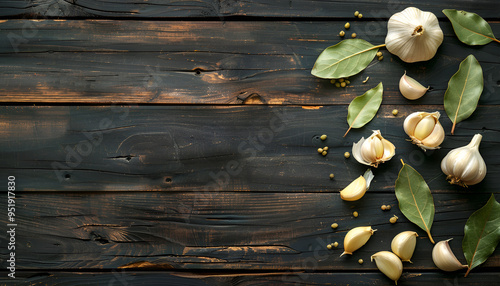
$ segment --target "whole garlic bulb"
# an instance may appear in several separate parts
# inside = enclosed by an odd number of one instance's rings
[[[404,10],[391,16],[388,22],[388,32],[385,41],[386,47],[390,53],[397,55],[402,60],[410,63],[422,61],[426,61],[433,58],[438,48],[441,44],[443,40],[443,33],[439,25],[437,17],[432,12],[424,12],[417,8],[413,7],[409,7]]]
[[[468,185],[472,185],[480,183],[486,175],[487,171],[486,165],[482,157],[479,152],[479,147],[482,137],[480,134],[476,134],[468,145],[451,150],[443,159],[441,163],[441,169],[446,175],[451,184],[456,184],[465,187]]]
[[[425,151],[428,150],[440,149],[439,145],[444,141],[445,135],[444,130],[439,121],[440,113],[437,111],[433,113],[421,112],[415,112],[411,114],[405,119],[404,124],[404,130],[407,135],[411,138],[413,144],[415,144]]]
[[[353,143],[352,153],[354,157],[359,163],[377,168],[379,163],[382,163],[391,159],[395,154],[395,147],[392,143],[387,140],[383,138],[379,130],[374,130],[372,135],[366,139],[363,136],[357,143]]]

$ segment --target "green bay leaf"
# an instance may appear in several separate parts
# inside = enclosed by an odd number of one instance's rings
[[[465,60],[460,63],[459,70],[449,80],[447,89],[444,96],[444,108],[453,125],[451,133],[454,134],[456,124],[466,119],[475,111],[481,94],[483,90],[483,74],[482,69],[479,63],[473,55],[469,55]]]
[[[429,188],[422,176],[413,168],[402,161],[403,165],[400,171],[395,184],[395,193],[399,203],[400,210],[405,216],[409,220],[424,230],[428,235],[431,242],[434,243],[430,230],[433,222],[435,211],[433,198]]]
[[[382,100],[383,90],[383,85],[381,81],[377,86],[369,90],[362,95],[355,98],[352,101],[349,105],[348,110],[347,121],[349,125],[349,129],[347,131],[344,135],[344,138],[352,128],[359,128],[363,126],[373,119],[377,112],[381,104]]]
[[[384,45],[375,46],[364,40],[360,39],[347,39],[325,49],[318,57],[311,72],[311,74],[317,77],[327,79],[333,79],[349,77],[358,73],[365,69],[375,56],[378,51],[378,49]]]
[[[500,204],[495,199],[494,195],[492,194],[486,205],[472,214],[467,221],[464,230],[464,237],[462,243],[462,248],[464,252],[464,255],[468,263],[468,270],[465,276],[474,268],[485,262],[488,257],[494,252],[496,247],[500,241]]]
[[[453,26],[455,33],[460,41],[466,44],[471,45],[484,45],[494,41],[500,42],[498,39],[496,39],[489,24],[480,16],[474,13],[463,11],[458,11],[454,9],[444,9],[442,12],[446,15],[451,22]]]

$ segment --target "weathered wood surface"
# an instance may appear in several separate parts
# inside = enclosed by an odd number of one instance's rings
[[[298,272],[282,273],[213,273],[179,272],[170,271],[152,272],[145,271],[137,272],[120,270],[122,271],[103,272],[21,272],[18,279],[27,285],[72,285],[76,286],[97,285],[135,285],[162,286],[167,284],[176,286],[205,285],[236,285],[240,286],[251,285],[369,285],[394,285],[393,282],[380,273],[365,271],[357,273],[314,273]],[[483,272],[477,273],[471,273],[471,277],[465,278],[459,273],[434,273],[418,272],[403,272],[402,278],[398,281],[398,285],[420,286],[425,285],[448,285],[452,286],[463,285],[477,286],[496,285],[500,276],[496,273]],[[0,283],[8,283],[12,281],[0,278]]]
[[[369,87],[382,81],[384,85],[384,104],[406,104],[411,103],[400,95],[398,87],[399,80],[404,71],[432,89],[425,96],[412,104],[442,104],[448,80],[458,69],[459,63],[472,52],[483,67],[485,85],[480,104],[500,104],[500,97],[494,95],[500,91],[500,50],[495,42],[481,47],[470,47],[458,41],[449,22],[441,21],[445,39],[436,56],[430,62],[409,64],[384,50],[384,61],[375,60],[364,72],[351,78],[351,85],[346,88],[336,88],[328,81],[311,76],[310,71],[317,57],[323,49],[340,41],[337,35],[346,21],[312,22],[241,22],[115,21],[104,20],[82,21],[55,21],[7,20],[0,24],[0,103],[112,103],[235,104],[286,104],[315,105],[348,104],[354,96],[363,94]],[[349,33],[356,32],[358,36],[375,44],[384,43],[387,20],[353,22]],[[500,23],[491,23],[494,33],[500,35]],[[361,83],[367,76],[371,77],[367,84]]]
[[[500,137],[497,124],[498,106],[480,106],[472,116],[458,125],[454,136],[450,135],[451,123],[441,106],[425,106],[424,111],[442,111],[441,122],[448,134],[440,150],[424,152],[409,142],[402,126],[405,117],[412,112],[423,111],[420,105],[396,106],[383,106],[375,119],[361,129],[352,130],[346,138],[342,138],[348,126],[346,122],[347,111],[345,106],[334,105],[311,109],[287,106],[236,106],[232,107],[186,106],[74,107],[58,106],[24,107],[16,106],[0,107],[0,152],[2,159],[0,163],[0,177],[11,175],[21,178],[17,183],[18,190],[27,191],[136,191],[151,190],[174,191],[220,191],[313,192],[339,191],[368,168],[352,158],[346,160],[343,155],[362,137],[371,135],[371,130],[381,130],[382,134],[396,146],[396,157],[376,169],[372,192],[392,192],[395,179],[401,167],[400,158],[414,167],[425,177],[434,192],[486,193],[498,192],[497,180],[500,176],[498,146]],[[480,149],[488,167],[488,174],[481,184],[464,189],[449,185],[440,169],[440,161],[451,149],[466,145],[477,132],[484,136]],[[329,154],[325,157],[318,154],[316,149],[329,145]],[[330,137],[323,143],[318,137],[325,133]],[[400,110],[395,118],[390,112],[395,108]],[[337,177],[332,181],[327,177],[333,172]]]
[[[111,18],[208,18],[224,20],[228,17],[235,16],[280,17],[290,17],[297,18],[304,17],[329,19],[335,17],[352,17],[355,10],[361,11],[365,17],[376,18],[387,18],[409,6],[414,6],[426,11],[431,11],[441,18],[446,17],[441,13],[442,9],[451,8],[460,10],[473,11],[482,15],[487,18],[497,18],[500,5],[497,1],[491,0],[463,1],[444,0],[440,1],[403,1],[399,0],[383,1],[352,1],[346,0],[336,1],[278,0],[270,1],[262,0],[240,1],[236,0],[166,1],[153,1],[149,0],[131,1],[130,0],[117,2],[111,1],[104,1],[76,0],[72,1],[56,0],[44,0],[24,1],[2,0],[0,4],[0,16],[21,17],[71,17],[94,18],[98,17]]]
[[[337,193],[221,192],[158,192],[112,193],[106,192],[82,193],[19,193],[17,201],[16,228],[17,242],[16,255],[18,269],[116,269],[120,268],[203,270],[328,271],[376,271],[375,264],[370,263],[370,256],[378,251],[389,250],[392,238],[401,231],[412,230],[419,234],[416,250],[411,263],[405,263],[405,269],[412,271],[436,270],[431,258],[433,245],[423,231],[411,223],[399,211],[394,193],[378,194],[370,191],[361,200],[354,202],[343,202]],[[450,244],[453,251],[461,261],[465,262],[461,247],[464,225],[470,215],[488,200],[490,194],[434,194],[436,213],[431,232],[435,241],[455,238]],[[377,230],[368,243],[352,255],[340,257],[346,232],[355,227],[369,225]],[[500,264],[500,251],[497,250],[478,270],[497,269]],[[326,245],[338,241],[339,247],[333,250],[327,250]],[[390,204],[394,208],[385,212],[380,209],[381,204]],[[388,219],[396,214],[399,218],[397,224],[391,224]],[[7,217],[6,208],[0,208],[0,217]],[[330,226],[334,221],[340,225],[335,231]],[[352,217],[352,211],[359,211],[359,218]],[[4,258],[8,252],[1,248],[0,252]],[[6,237],[1,237],[0,242],[6,246]],[[360,258],[366,262],[362,265],[357,264]],[[0,200],[4,205],[6,199],[3,195]]]

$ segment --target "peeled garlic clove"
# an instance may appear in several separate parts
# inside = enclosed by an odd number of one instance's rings
[[[353,143],[353,147],[352,152],[354,157],[359,163],[370,166],[377,167],[379,163],[382,163],[391,159],[395,154],[395,147],[392,143],[387,140],[383,138],[379,130],[375,130],[371,136],[366,139],[363,136],[357,143]]]
[[[349,231],[346,235],[344,239],[344,252],[339,256],[343,256],[344,254],[348,254],[352,255],[352,253],[362,247],[370,238],[376,230],[374,230],[369,226],[365,226],[363,227],[357,227]]]
[[[427,150],[440,149],[439,145],[443,142],[445,137],[445,133],[443,128],[439,121],[440,113],[436,111],[437,112],[432,113],[422,112],[415,112],[409,115],[405,120],[403,125],[405,133],[411,138],[413,144],[415,144],[425,151]]]
[[[479,147],[482,137],[480,134],[476,134],[468,145],[451,150],[443,159],[441,163],[441,169],[446,175],[451,184],[456,184],[465,187],[469,185],[477,184],[483,180],[486,175],[487,171],[486,165],[479,151]]]
[[[375,261],[377,268],[388,277],[395,282],[397,286],[397,281],[400,277],[402,273],[403,267],[402,263],[398,256],[391,252],[387,251],[380,251],[371,256],[371,262]]]
[[[407,262],[412,262],[410,260],[414,252],[416,244],[416,237],[418,237],[418,233],[411,231],[406,231],[400,233],[394,237],[391,243],[391,250],[398,256],[399,256],[402,261]]]
[[[364,175],[359,177],[348,185],[347,187],[340,191],[340,196],[343,200],[348,201],[355,201],[361,199],[369,188],[371,182],[374,177],[372,172],[369,168],[364,174]]]
[[[432,12],[425,12],[413,7],[409,7],[404,10],[391,16],[388,22],[388,30],[385,42],[388,51],[398,56],[402,60],[409,63],[421,61],[426,61],[434,57],[438,48],[441,44],[443,40],[443,33],[439,25],[437,17]]]
[[[399,88],[402,95],[406,98],[410,100],[415,100],[423,96],[429,88],[429,87],[426,88],[418,82],[412,78],[406,75],[406,71],[405,73],[401,78],[399,84]]]
[[[450,271],[448,272],[459,270],[467,267],[467,265],[462,265],[453,253],[448,243],[451,239],[446,240],[438,242],[434,247],[432,253],[432,258],[435,265],[440,269],[444,271]]]

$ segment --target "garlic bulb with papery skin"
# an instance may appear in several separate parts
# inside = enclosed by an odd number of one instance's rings
[[[406,70],[404,74],[401,78],[399,84],[399,88],[402,95],[406,98],[410,100],[415,100],[423,96],[429,88],[429,87],[426,88],[414,79],[406,75]]]
[[[395,147],[392,143],[387,140],[383,138],[379,130],[374,130],[372,135],[366,139],[363,136],[357,143],[353,143],[352,153],[354,157],[359,163],[377,168],[379,163],[382,163],[391,159],[395,154]]]
[[[435,265],[440,269],[444,271],[448,271],[449,272],[459,270],[467,267],[466,265],[462,265],[458,260],[452,251],[448,243],[451,239],[446,240],[438,242],[434,247],[432,253],[432,258]]]
[[[487,171],[486,165],[482,157],[479,152],[479,147],[482,137],[480,134],[476,134],[468,145],[451,150],[443,159],[441,163],[441,169],[446,175],[451,184],[456,184],[465,187],[480,183],[486,175]]]
[[[402,261],[407,262],[412,262],[410,260],[414,252],[416,244],[416,237],[418,237],[417,233],[413,231],[405,231],[400,233],[394,237],[391,243],[391,249]]]
[[[436,111],[437,112],[432,113],[422,112],[415,112],[411,114],[405,119],[404,124],[404,130],[407,135],[411,138],[413,144],[415,144],[425,151],[428,150],[440,149],[439,145],[444,141],[445,135],[444,130],[439,121],[440,113]]]
[[[397,281],[400,277],[403,269],[403,265],[401,261],[398,256],[391,252],[387,251],[381,251],[376,253],[371,256],[371,261],[375,261],[377,268],[388,277],[395,282],[397,286]]]
[[[437,17],[432,12],[426,12],[414,7],[409,7],[404,10],[391,16],[388,22],[388,31],[385,41],[386,47],[390,53],[397,55],[402,60],[409,63],[422,61],[426,61],[433,58],[438,48],[441,44],[443,40],[443,33],[439,25]]]

